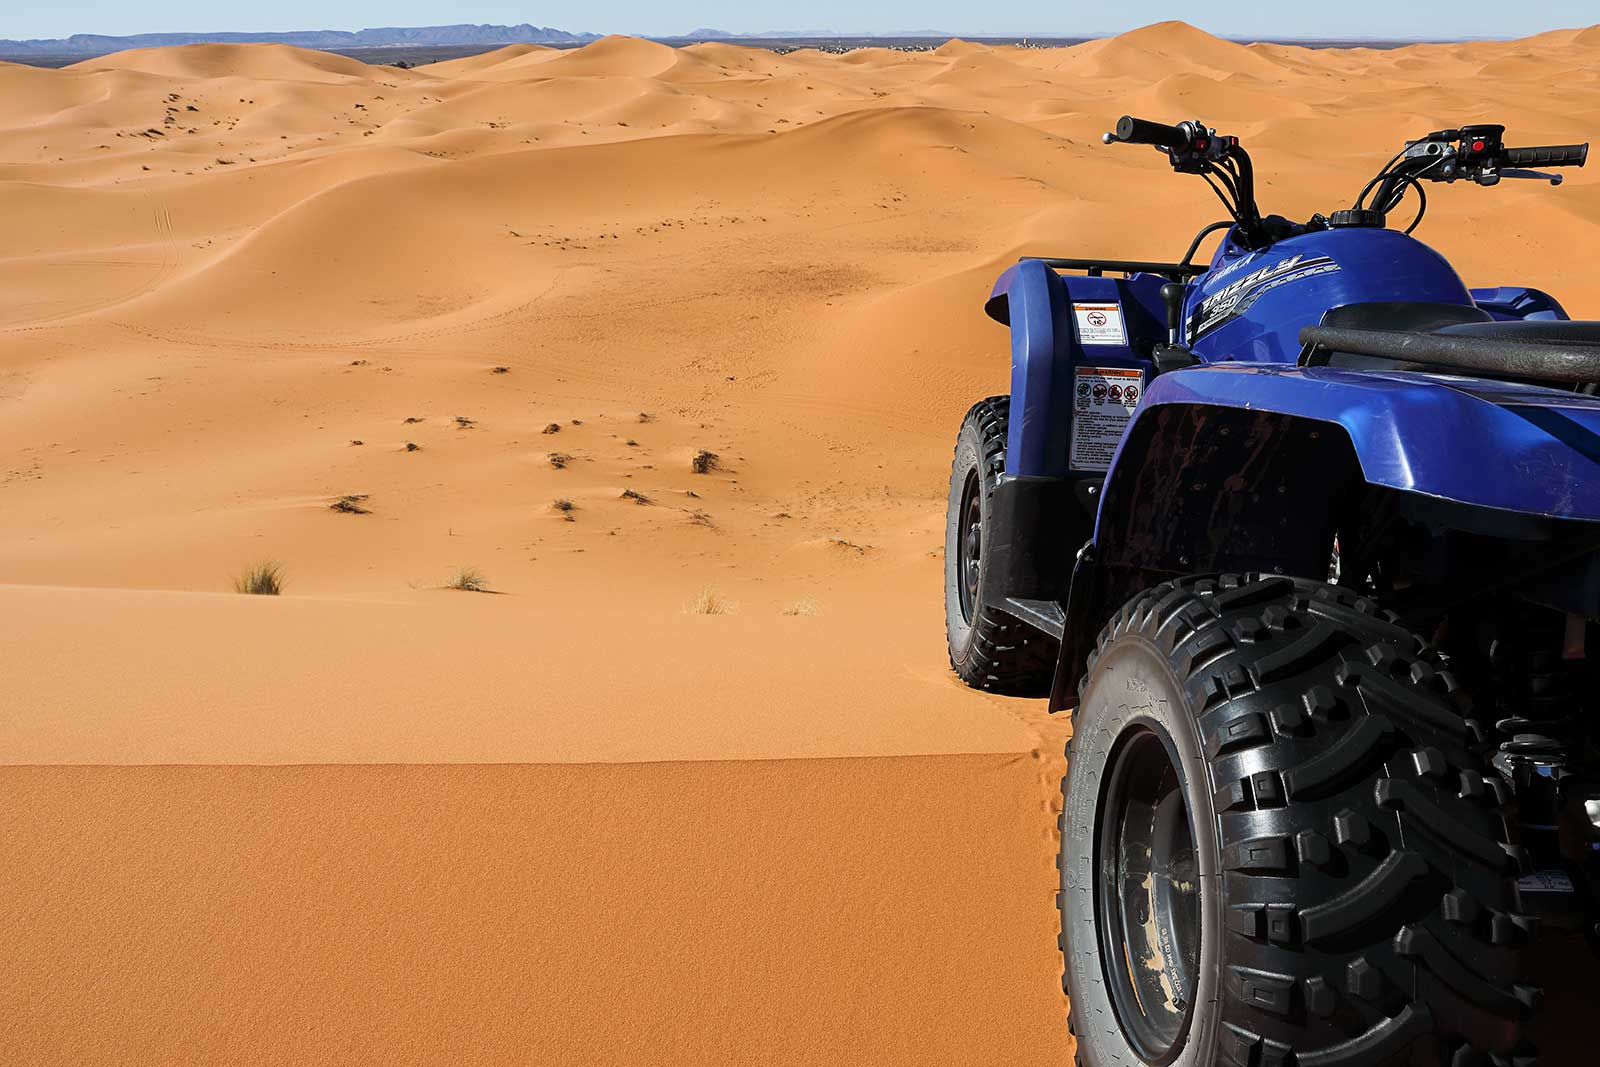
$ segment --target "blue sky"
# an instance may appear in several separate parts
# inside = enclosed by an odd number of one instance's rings
[[[534,4],[487,0],[277,0],[270,4],[220,4],[213,0],[8,0],[0,5],[0,38],[56,37],[81,32],[120,34],[165,31],[254,31],[482,22],[535,24],[605,33],[668,34],[706,26],[740,32],[774,29],[830,29],[851,33],[928,29],[969,34],[1057,33],[1092,34],[1115,32],[1152,22],[1179,17],[1217,34],[1276,36],[1514,36],[1600,22],[1600,5],[1593,0],[1355,0],[1307,4],[1304,0],[1215,0],[1187,5],[1166,0],[1015,0],[1002,6],[961,0],[813,0],[803,5],[775,0],[585,0]]]

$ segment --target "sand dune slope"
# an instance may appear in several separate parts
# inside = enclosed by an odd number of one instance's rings
[[[352,1063],[707,1063],[987,1062],[1066,1054],[1047,888],[1053,856],[1041,799],[1057,767],[1034,729],[993,700],[958,691],[928,659],[923,634],[879,635],[865,618],[821,628],[805,618],[696,617],[688,627],[590,607],[535,621],[506,598],[483,605],[441,592],[375,602],[9,586],[0,590],[0,643],[35,667],[0,722],[0,829],[7,870],[0,889],[0,1040],[17,1062]],[[662,633],[666,640],[620,651],[593,636],[633,628]],[[861,678],[893,679],[870,703],[860,700]],[[297,666],[245,686],[264,661]],[[832,663],[831,682],[809,665]]]
[[[1063,1062],[1067,1048],[1054,954],[1052,795],[1063,726],[958,688],[945,672],[939,614],[945,480],[960,413],[1008,384],[1008,338],[980,312],[992,278],[1023,253],[1170,259],[1219,211],[1209,191],[1146,150],[1098,143],[1119,114],[1208,119],[1254,148],[1263,207],[1299,219],[1344,206],[1406,137],[1475,120],[1505,122],[1510,144],[1588,141],[1600,118],[1600,28],[1507,42],[1341,51],[1229,43],[1175,22],[1068,49],[995,48],[958,41],[931,53],[766,51],[609,38],[574,51],[520,47],[407,71],[276,45],[128,51],[55,71],[0,64],[0,716],[1,997],[0,1046],[54,1062],[505,1062]],[[1440,188],[1422,232],[1476,285],[1524,283],[1556,292],[1576,316],[1600,317],[1600,183],[1584,170],[1561,187]],[[234,575],[266,559],[284,565],[285,596],[263,603],[229,593]],[[479,570],[496,596],[442,590],[461,567]]]

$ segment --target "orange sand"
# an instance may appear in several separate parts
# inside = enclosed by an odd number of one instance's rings
[[[279,46],[208,46],[123,53],[55,72],[0,64],[0,978],[0,1057],[28,1063],[681,1063],[1064,1062],[1068,1049],[1054,948],[1052,799],[1063,729],[1035,708],[962,691],[942,663],[939,592],[944,483],[956,420],[971,401],[1006,388],[1007,338],[980,310],[993,276],[1022,253],[1168,259],[1219,210],[1202,184],[1173,176],[1152,151],[1097,143],[1118,114],[1206,118],[1255,150],[1264,208],[1297,217],[1342,206],[1406,136],[1471,121],[1504,121],[1512,145],[1588,140],[1600,111],[1600,30],[1382,52],[1235,45],[1171,23],[1062,51],[949,45],[934,53],[775,54],[716,44],[679,50],[617,37],[571,52],[521,47],[406,72]],[[1565,187],[1440,188],[1423,232],[1475,284],[1528,283],[1556,292],[1575,315],[1600,315],[1597,178],[1575,171]],[[233,596],[230,576],[267,557],[286,565],[288,593],[277,602]],[[502,597],[440,590],[456,566],[479,567]],[[721,618],[683,611],[709,585],[736,605]],[[329,511],[340,494],[366,494],[366,516]],[[698,449],[719,454],[718,470],[690,473]]]

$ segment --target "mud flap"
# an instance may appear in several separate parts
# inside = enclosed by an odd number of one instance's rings
[[[1064,597],[1070,577],[1070,546],[1085,542],[1092,531],[1093,514],[1078,498],[1098,501],[1098,485],[1090,493],[1088,483],[1053,477],[1002,476],[992,496],[991,529],[987,535],[988,603],[1003,611],[1009,599],[1061,601]]]

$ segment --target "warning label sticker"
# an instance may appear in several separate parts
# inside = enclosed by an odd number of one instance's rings
[[[1139,369],[1080,366],[1075,369],[1074,398],[1069,464],[1072,469],[1082,471],[1107,471],[1143,391],[1143,375]]]
[[[1073,306],[1079,342],[1085,345],[1109,345],[1126,346],[1127,342],[1121,307],[1117,302],[1104,303],[1078,303]]]
[[[1548,892],[1569,894],[1575,892],[1572,880],[1565,871],[1557,869],[1544,869],[1519,878],[1519,889],[1523,892]]]

